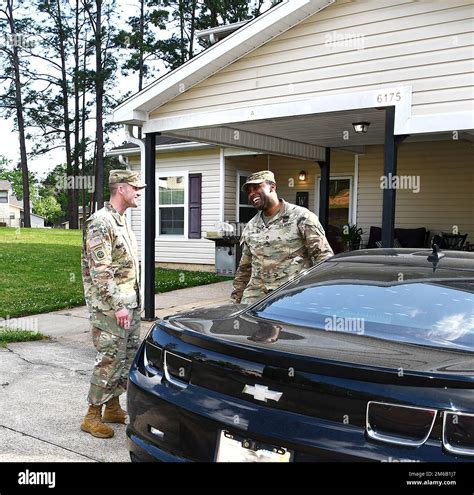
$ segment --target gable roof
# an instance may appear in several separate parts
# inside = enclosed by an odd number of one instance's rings
[[[243,26],[220,42],[212,46],[178,68],[166,74],[136,94],[114,109],[114,122],[118,122],[139,125],[148,119],[148,113],[172,99],[247,54],[263,45],[275,37],[286,31],[322,9],[335,2],[335,0],[284,0],[284,1]]]
[[[4,180],[0,180],[0,191],[6,191],[10,190],[10,183],[8,181]]]
[[[22,209],[23,209],[24,205],[23,206],[23,201],[18,200],[15,195],[10,195],[10,200],[9,202],[11,206],[16,206]]]

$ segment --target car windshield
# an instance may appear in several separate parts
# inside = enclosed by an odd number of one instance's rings
[[[467,278],[469,273],[443,274],[422,278],[419,269],[394,267],[380,271],[381,266],[374,270],[367,266],[347,267],[347,271],[340,271],[343,264],[339,263],[330,270],[325,269],[320,276],[312,274],[308,282],[308,275],[291,284],[251,310],[254,315],[270,320],[328,331],[344,332],[396,341],[469,350],[474,350],[474,278]],[[404,275],[400,281],[396,277],[398,272]]]

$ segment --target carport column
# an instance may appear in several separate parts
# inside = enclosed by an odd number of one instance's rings
[[[323,162],[318,162],[321,170],[321,174],[319,194],[319,220],[326,232],[328,227],[329,205],[329,196],[330,174],[330,148],[326,148],[325,161]]]
[[[395,177],[397,172],[397,148],[396,139],[394,135],[394,129],[395,107],[391,106],[386,108],[385,121],[384,165],[384,181],[386,186],[383,190],[382,234],[381,239],[383,248],[389,248],[393,247],[394,238],[396,189],[389,186],[392,184],[391,178]]]
[[[145,136],[145,181],[147,185],[145,199],[145,237],[143,273],[144,279],[144,319],[152,322],[155,318],[155,293],[154,289],[155,283],[155,248],[156,226],[156,146],[156,134],[152,133]]]

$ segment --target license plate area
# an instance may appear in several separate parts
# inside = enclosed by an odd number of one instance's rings
[[[286,448],[255,441],[245,437],[233,434],[227,431],[222,430],[219,435],[217,450],[216,462],[290,462],[293,457],[293,453]]]

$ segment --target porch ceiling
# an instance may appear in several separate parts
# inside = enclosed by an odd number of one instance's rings
[[[324,148],[328,147],[357,152],[361,152],[365,145],[384,144],[385,128],[385,109],[374,109],[369,109],[323,113],[303,116],[269,119],[247,122],[239,122],[226,125],[176,130],[165,134],[226,146],[243,148],[283,155],[315,160],[324,160]],[[367,134],[356,134],[352,125],[356,122],[370,122]]]

